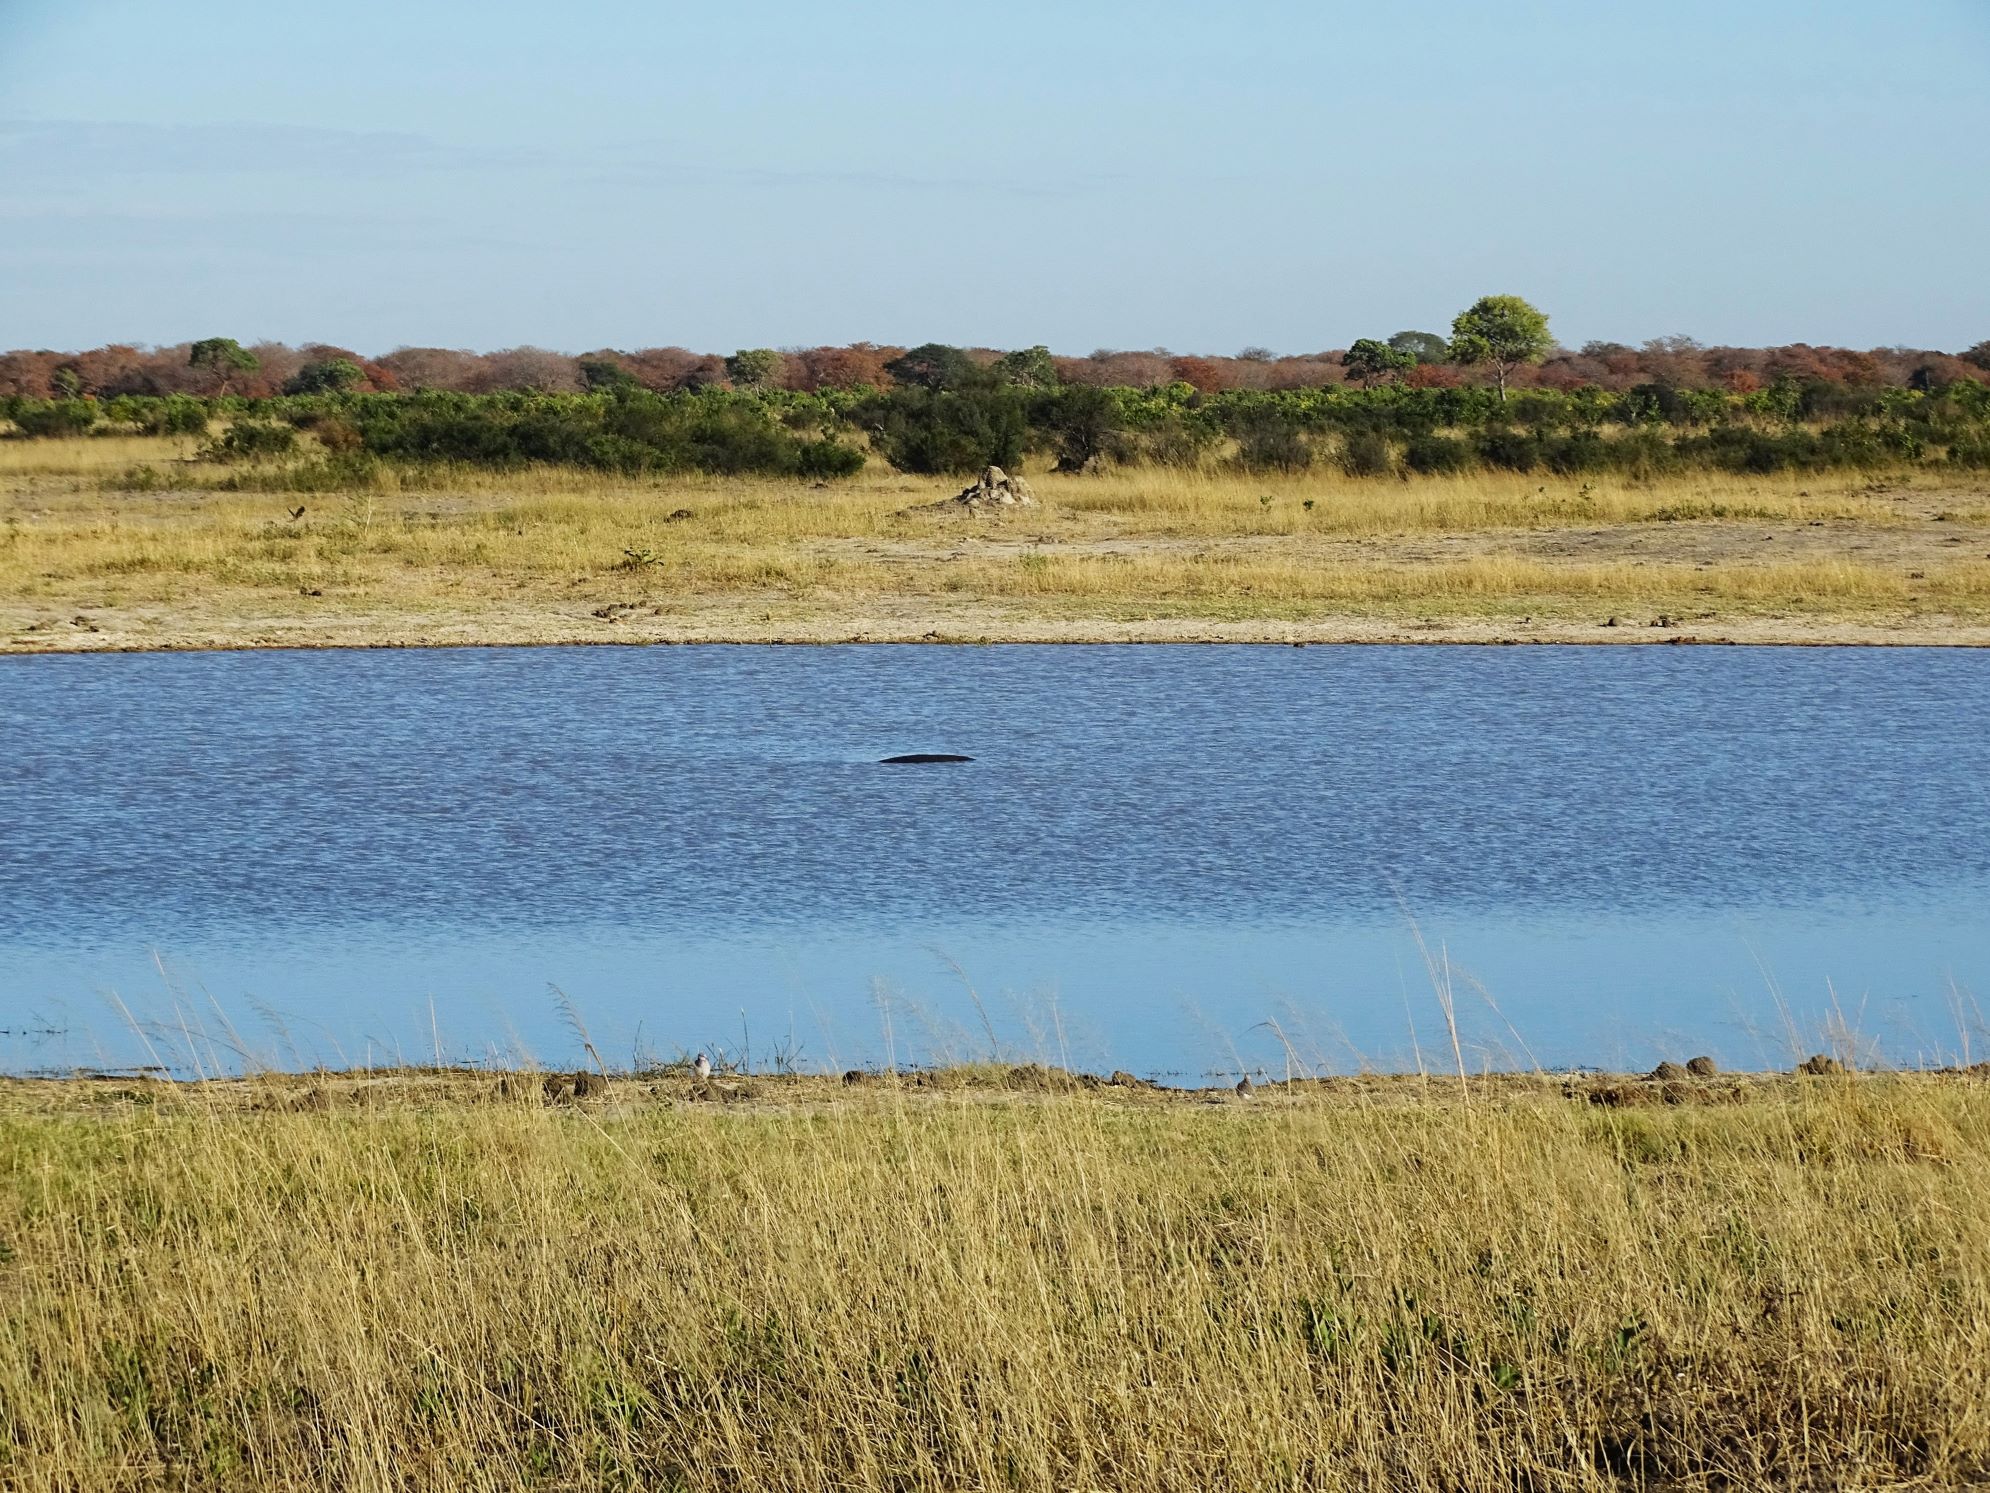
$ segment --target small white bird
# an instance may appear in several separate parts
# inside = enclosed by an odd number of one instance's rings
[[[693,1070],[697,1078],[701,1083],[708,1080],[712,1070],[712,1066],[707,1056],[701,1051],[696,1055],[693,1065]]]

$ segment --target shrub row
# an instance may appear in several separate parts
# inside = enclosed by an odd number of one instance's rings
[[[684,472],[835,478],[861,470],[865,443],[901,471],[954,474],[1046,454],[1070,471],[1105,462],[1200,465],[1221,452],[1249,471],[1290,471],[1333,460],[1351,474],[1440,473],[1480,469],[1577,473],[1697,467],[1744,473],[1882,466],[1939,457],[1964,466],[1990,466],[1990,387],[1965,380],[1938,391],[1830,389],[1833,409],[1812,408],[1811,391],[1792,385],[1746,395],[1676,389],[1526,391],[1503,403],[1486,388],[1313,389],[1198,395],[1192,388],[1102,389],[1084,385],[905,386],[884,392],[802,394],[711,389],[662,394],[627,386],[591,394],[330,394],[251,401],[232,399],[10,400],[0,406],[21,437],[71,436],[115,427],[197,435],[223,419],[228,429],[202,451],[212,459],[270,463],[290,456],[294,430],[310,430],[327,452],[407,465],[449,463],[502,468],[541,463],[636,475]]]

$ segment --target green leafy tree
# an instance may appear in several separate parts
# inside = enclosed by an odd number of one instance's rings
[[[236,376],[254,372],[260,367],[259,359],[233,338],[205,338],[191,345],[187,366],[207,372],[214,385],[214,392],[226,394]]]
[[[1959,355],[1962,360],[1990,372],[1990,339],[1976,344]]]
[[[1515,368],[1541,361],[1552,346],[1547,315],[1519,297],[1510,295],[1484,296],[1453,320],[1450,356],[1459,364],[1492,366],[1502,402],[1506,399],[1508,378]]]
[[[1342,362],[1347,372],[1368,387],[1416,367],[1416,356],[1372,338],[1364,338],[1356,341],[1343,355]]]
[[[1105,389],[1074,383],[1035,396],[1032,423],[1051,436],[1058,454],[1059,471],[1090,471],[1120,445],[1123,425],[1117,401]]]
[[[597,393],[627,390],[633,391],[642,388],[641,382],[623,364],[608,358],[580,358],[577,363],[577,369],[585,389]]]
[[[929,390],[912,385],[893,390],[866,401],[862,416],[872,429],[872,443],[898,470],[925,474],[977,472],[991,464],[1013,469],[1019,462],[1031,435],[1027,397],[1020,391],[998,387],[985,387],[963,390]]]
[[[1445,362],[1449,355],[1449,345],[1443,337],[1426,331],[1407,330],[1398,332],[1387,339],[1389,348],[1407,353],[1419,364],[1433,364]]]
[[[885,370],[898,385],[939,390],[966,388],[987,382],[983,372],[962,349],[945,344],[929,343],[912,349],[885,364]]]
[[[364,370],[348,359],[336,358],[308,363],[284,385],[284,393],[294,395],[336,394],[347,391],[365,378]]]
[[[1049,350],[1044,346],[1039,345],[1006,353],[994,364],[999,381],[1013,386],[1040,389],[1055,389],[1061,381]]]
[[[741,349],[726,359],[727,375],[736,388],[757,391],[771,389],[778,385],[784,362],[782,355],[774,349]]]

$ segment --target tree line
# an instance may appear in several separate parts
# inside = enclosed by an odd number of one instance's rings
[[[1180,355],[1164,350],[1097,350],[1087,356],[1060,356],[1040,347],[1019,351],[927,345],[918,349],[874,344],[703,353],[672,347],[565,354],[527,346],[486,352],[407,346],[375,358],[330,344],[240,344],[227,337],[153,348],[116,344],[78,353],[23,349],[0,354],[0,398],[251,397],[330,392],[585,393],[630,385],[662,393],[714,388],[798,393],[891,388],[924,381],[930,369],[961,360],[1029,382],[1054,381],[1103,388],[1163,388],[1179,382],[1202,394],[1405,384],[1411,387],[1464,387],[1482,384],[1569,391],[1593,386],[1618,393],[1646,384],[1747,393],[1790,379],[1875,387],[1937,387],[1990,372],[1990,339],[1959,352],[1895,347],[1859,350],[1798,344],[1759,348],[1711,346],[1680,335],[1630,344],[1593,340],[1573,349],[1554,345],[1541,316],[1532,355],[1517,362],[1491,357],[1482,331],[1450,334],[1411,330],[1357,339],[1347,349],[1283,356],[1249,347],[1232,356]],[[1514,297],[1485,297],[1460,319],[1512,302],[1540,316]]]
[[[166,392],[83,390],[81,373],[45,392],[0,394],[0,412],[24,438],[125,430],[200,436],[207,459],[243,466],[243,483],[330,487],[362,480],[377,467],[562,465],[624,474],[751,473],[825,480],[855,474],[873,454],[906,473],[960,473],[1042,457],[1071,472],[1115,464],[1230,465],[1254,472],[1296,472],[1327,463],[1355,476],[1476,471],[1654,474],[1687,466],[1749,473],[1936,462],[1990,468],[1990,349],[1980,346],[1938,367],[1926,356],[1896,381],[1877,361],[1769,360],[1763,378],[1659,376],[1562,384],[1540,377],[1558,355],[1544,313],[1515,296],[1486,296],[1454,317],[1449,337],[1414,331],[1358,341],[1339,356],[1335,381],[1211,388],[1187,378],[1108,384],[1072,376],[1072,363],[1040,347],[997,353],[938,344],[865,351],[875,365],[858,378],[797,388],[790,355],[762,349],[734,353],[705,380],[657,385],[621,358],[578,358],[571,384],[467,389],[401,384],[394,370],[315,347],[276,386],[262,351],[221,337],[188,344],[178,359],[193,387]],[[1693,361],[1705,376],[1713,354],[1674,343],[1645,357]]]

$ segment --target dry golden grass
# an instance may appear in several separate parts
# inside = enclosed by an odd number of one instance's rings
[[[1990,618],[1990,511],[1981,492],[1932,489],[1928,476],[1895,481],[1689,476],[1655,486],[1504,476],[1363,482],[1321,472],[1291,479],[1152,469],[1090,477],[1036,476],[1042,507],[990,516],[924,510],[953,484],[878,473],[828,488],[753,480],[629,483],[572,472],[391,474],[367,491],[319,494],[217,491],[226,470],[186,461],[191,443],[137,439],[0,442],[0,599],[0,646],[42,645],[24,632],[86,609],[152,608],[155,633],[181,613],[224,628],[236,617],[293,621],[287,641],[307,640],[314,619],[342,618],[361,632],[373,612],[449,617],[460,634],[502,614],[504,636],[531,635],[534,616],[583,618],[605,602],[677,618],[763,602],[818,627],[879,606],[917,615],[977,603],[1048,621],[1462,617],[1599,621],[1610,612],[1680,618],[1851,618],[1926,628]],[[142,465],[191,487],[123,491],[120,475]]]
[[[473,1076],[368,1084],[17,1084],[0,1088],[0,1476],[7,1489],[580,1489],[1933,1488],[1990,1474],[1990,1085],[1959,1076],[1760,1081],[1693,1091],[1718,1103],[1604,1109],[1533,1078],[1473,1088],[1384,1079],[1219,1099],[1103,1089],[1014,1093],[975,1084],[920,1088],[758,1080],[747,1103],[691,1104],[685,1080],[621,1081],[577,1106]]]

